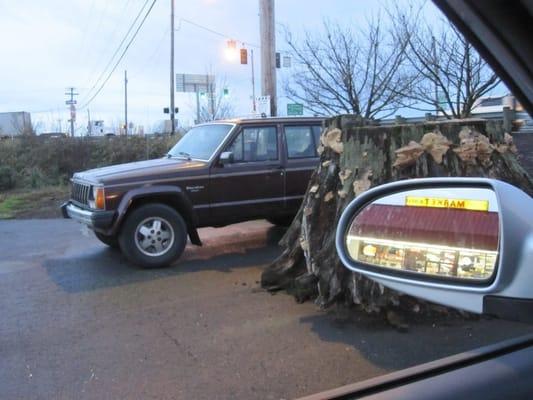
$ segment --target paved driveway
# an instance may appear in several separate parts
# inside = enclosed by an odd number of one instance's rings
[[[206,244],[203,248],[188,247],[182,260],[169,269],[142,270],[128,264],[120,254],[101,245],[95,238],[82,236],[77,223],[66,220],[0,221],[0,399],[271,399],[290,398],[328,389],[434,359],[529,331],[529,326],[499,321],[430,321],[413,326],[408,333],[397,333],[380,320],[352,314],[318,310],[312,303],[296,304],[290,296],[283,294],[271,295],[258,289],[261,269],[280,252],[276,244],[283,232],[260,220],[228,228],[200,230]]]

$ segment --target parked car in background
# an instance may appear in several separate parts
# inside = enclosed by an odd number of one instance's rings
[[[146,267],[158,267],[168,265],[178,258],[184,250],[188,236],[193,244],[202,245],[196,228],[207,226],[219,227],[248,220],[264,218],[275,224],[286,225],[291,222],[299,207],[312,172],[318,162],[317,150],[323,118],[287,118],[235,119],[204,124],[194,127],[172,148],[164,158],[105,167],[77,173],[72,177],[72,194],[70,200],[62,206],[63,216],[77,220],[90,228],[103,243],[120,249],[133,262]]]

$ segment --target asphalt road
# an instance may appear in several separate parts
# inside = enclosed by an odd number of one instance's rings
[[[202,248],[188,247],[182,260],[169,269],[142,270],[127,263],[120,253],[107,248],[92,237],[83,237],[76,222],[65,220],[0,221],[0,399],[284,399],[310,394],[442,357],[531,331],[531,326],[493,320],[468,321],[432,320],[412,325],[408,333],[396,332],[380,319],[332,310],[324,313],[311,303],[298,304],[286,294],[272,295],[258,289],[261,269],[280,252],[275,244],[283,232],[265,222],[253,222],[222,229],[203,229],[201,235],[207,244]]]

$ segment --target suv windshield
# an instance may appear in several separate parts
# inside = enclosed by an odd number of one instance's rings
[[[216,149],[234,125],[230,124],[209,124],[207,125],[200,125],[189,130],[185,135],[168,153],[172,157],[184,157],[203,160],[207,160],[210,159]]]

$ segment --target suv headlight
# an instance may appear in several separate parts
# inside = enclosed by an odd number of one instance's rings
[[[105,192],[103,187],[93,186],[88,200],[88,204],[90,208],[97,209],[105,209]]]

